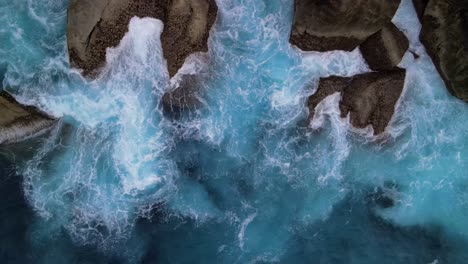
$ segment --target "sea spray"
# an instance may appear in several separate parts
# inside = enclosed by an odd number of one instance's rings
[[[165,138],[160,125],[161,112],[156,108],[158,101],[168,84],[168,76],[162,56],[159,39],[154,37],[161,35],[162,23],[154,19],[146,18],[132,18],[129,27],[129,32],[123,39],[118,47],[108,50],[107,65],[98,79],[67,94],[42,98],[43,107],[55,109],[53,113],[67,120],[60,129],[54,132],[35,158],[27,165],[23,172],[26,182],[27,196],[37,211],[51,221],[56,221],[70,232],[75,240],[82,244],[94,243],[101,244],[125,238],[137,215],[140,206],[161,202],[169,190],[174,188],[171,183],[176,175],[173,163],[163,157],[171,141]],[[92,96],[87,95],[88,90],[94,90],[97,95]]]
[[[219,17],[210,37],[208,54],[193,54],[179,73],[200,73],[200,106],[175,119],[162,113],[161,98],[182,75],[169,79],[158,37],[163,28],[158,20],[134,18],[119,46],[108,50],[107,64],[96,81],[83,79],[77,69],[69,69],[65,41],[66,1],[1,1],[0,19],[7,28],[0,30],[0,65],[6,65],[3,86],[23,102],[33,103],[62,120],[44,141],[27,164],[18,168],[24,179],[24,192],[36,215],[24,242],[41,263],[62,263],[82,259],[97,262],[233,263],[238,262],[406,263],[433,262],[463,263],[466,259],[467,175],[467,106],[449,95],[417,36],[420,27],[410,0],[403,0],[393,22],[410,38],[411,48],[421,57],[415,60],[409,51],[400,66],[407,69],[404,91],[397,105],[394,117],[381,142],[365,130],[354,130],[338,110],[339,94],[333,94],[317,106],[314,118],[308,124],[306,98],[315,92],[320,78],[332,75],[349,76],[369,71],[359,51],[302,52],[288,44],[293,8],[293,1],[218,0]]]

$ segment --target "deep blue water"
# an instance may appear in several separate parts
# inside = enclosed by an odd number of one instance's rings
[[[178,73],[197,73],[200,77],[202,107],[192,109],[175,120],[162,114],[161,97],[180,76],[169,80],[158,37],[164,25],[155,19],[135,18],[130,22],[129,31],[118,47],[108,50],[107,67],[95,81],[84,80],[77,71],[69,68],[65,34],[67,0],[0,0],[0,69],[3,87],[23,102],[33,104],[62,119],[51,132],[33,141],[0,148],[0,263],[392,263],[468,263],[468,105],[450,96],[417,37],[420,27],[410,0],[404,0],[393,21],[410,39],[411,49],[422,56],[416,61],[409,52],[401,64],[407,71],[404,92],[398,104],[394,118],[382,138],[374,138],[370,129],[357,130],[350,127],[348,119],[339,117],[338,94],[332,95],[318,106],[312,124],[307,124],[306,98],[315,91],[319,77],[334,75],[348,76],[369,71],[358,50],[352,52],[304,53],[289,45],[288,38],[291,25],[293,2],[288,0],[218,0],[218,20],[210,35],[208,54],[194,54]]]

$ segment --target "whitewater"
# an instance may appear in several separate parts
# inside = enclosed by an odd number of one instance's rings
[[[293,13],[293,0],[218,0],[218,19],[210,33],[208,53],[191,54],[176,76],[170,80],[159,37],[165,25],[157,19],[133,17],[129,30],[118,46],[107,50],[106,66],[94,81],[83,78],[78,69],[70,69],[66,44],[66,0],[0,0],[0,77],[2,87],[22,103],[36,106],[60,120],[52,129],[28,145],[27,154],[8,146],[0,146],[2,177],[16,177],[27,208],[9,213],[10,190],[4,189],[1,217],[27,217],[24,233],[7,232],[10,222],[0,222],[2,240],[0,254],[1,262],[12,263],[378,263],[468,263],[468,105],[450,95],[418,38],[421,26],[410,0],[403,0],[393,21],[410,41],[410,48],[399,66],[406,69],[405,86],[392,120],[383,135],[373,136],[372,128],[358,129],[351,127],[348,118],[340,118],[338,93],[329,96],[317,106],[313,120],[308,121],[307,98],[317,90],[319,78],[334,75],[347,77],[370,71],[359,51],[303,52],[288,43]],[[183,74],[196,74],[199,78],[200,105],[173,117],[163,111],[162,96],[181,80]],[[412,52],[421,55],[416,60]]]

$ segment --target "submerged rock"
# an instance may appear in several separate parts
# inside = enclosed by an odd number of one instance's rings
[[[311,119],[313,117],[315,109],[318,103],[328,96],[336,92],[340,92],[342,96],[340,103],[341,116],[346,117],[350,112],[351,123],[354,127],[363,128],[371,124],[376,135],[384,132],[394,113],[395,105],[399,98],[403,89],[406,71],[402,69],[396,68],[390,71],[374,72],[356,75],[352,77],[342,77],[334,76],[320,79],[319,86],[315,94],[309,97],[308,104]]]
[[[455,96],[468,103],[468,1],[460,0],[430,0],[426,6],[422,20],[422,29],[420,38],[446,85],[449,91]]]
[[[399,64],[409,47],[409,42],[405,35],[392,23],[389,23],[379,31],[368,38],[365,42],[360,45],[360,50],[363,56],[370,68],[375,71],[386,70],[390,70]]]
[[[351,1],[343,0],[295,0],[295,11],[293,27],[290,38],[290,42],[305,51],[320,51],[341,50],[352,51],[369,37],[383,28],[386,24],[390,22],[400,4],[400,0],[355,0]]]
[[[212,75],[211,63],[209,54],[199,54],[190,58],[188,63],[180,70],[178,75],[171,79],[171,85],[170,89],[166,91],[161,100],[162,108],[166,116],[177,119],[184,113],[192,113],[199,109],[202,105],[206,90],[207,83]]]
[[[187,74],[189,75],[184,75],[179,84],[173,89],[164,94],[162,102],[164,113],[177,119],[183,111],[188,110],[188,111],[197,109],[201,104],[200,95],[199,95],[201,83],[200,82],[200,77],[197,75]]]
[[[34,107],[30,106],[24,106],[18,103],[12,96],[5,92],[1,91],[0,94],[0,144],[17,142],[23,140],[41,132],[49,128],[55,124],[55,120],[52,118],[44,114]]]
[[[117,46],[128,29],[128,23],[133,16],[144,17],[151,17],[159,19],[164,23],[165,27],[161,37],[163,52],[168,64],[169,75],[173,76],[183,64],[188,55],[195,52],[207,51],[207,41],[210,29],[216,20],[217,10],[215,0],[162,0],[158,1],[144,0],[70,0],[68,12],[68,25],[67,32],[69,53],[71,66],[83,69],[84,76],[95,76],[105,62],[106,48]]]

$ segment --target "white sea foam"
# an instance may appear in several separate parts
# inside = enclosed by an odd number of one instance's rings
[[[254,214],[250,214],[241,224],[241,227],[238,236],[239,242],[239,246],[243,251],[245,242],[244,240],[244,237],[246,229],[250,223],[254,220],[257,215],[257,213],[252,213]]]
[[[386,132],[392,140],[381,146],[372,141],[370,128],[356,130],[349,125],[349,117],[340,118],[338,93],[329,96],[317,106],[309,128],[296,125],[307,116],[306,98],[316,90],[318,78],[332,75],[349,76],[369,71],[358,49],[351,52],[304,53],[289,46],[288,39],[294,4],[290,1],[251,1],[217,0],[221,18],[209,40],[209,53],[190,56],[170,83],[159,39],[163,24],[156,20],[132,18],[128,32],[118,47],[108,50],[106,66],[97,80],[89,82],[73,70],[68,70],[65,38],[56,32],[65,22],[65,9],[54,16],[47,7],[47,19],[63,21],[45,29],[43,38],[14,19],[6,24],[14,34],[5,36],[10,52],[0,48],[0,65],[8,61],[5,83],[27,102],[35,103],[62,119],[22,171],[25,177],[24,190],[30,204],[48,222],[40,228],[46,237],[65,228],[76,243],[112,246],[116,241],[128,238],[137,217],[151,217],[164,210],[164,226],[172,228],[170,235],[193,224],[195,232],[209,228],[208,238],[203,234],[195,239],[219,242],[220,258],[234,256],[236,261],[281,261],[291,241],[308,236],[308,232],[328,219],[333,209],[348,195],[357,195],[388,181],[396,185],[391,191],[385,190],[394,200],[394,207],[374,210],[378,215],[396,226],[436,225],[457,234],[466,234],[466,114],[467,106],[450,98],[430,60],[417,40],[414,11],[409,0],[403,0],[394,22],[410,37],[412,49],[422,56],[416,60],[408,52],[401,64],[407,71],[404,93],[397,105],[395,116]],[[166,119],[157,107],[164,92],[176,86],[183,74],[197,74],[208,79],[201,80],[204,91],[202,109],[195,115],[175,121]],[[366,140],[354,140],[353,133],[360,133]],[[171,226],[171,217],[177,218],[177,226]],[[224,233],[214,238],[211,234],[220,230]],[[11,45],[19,35],[22,41]],[[233,241],[218,241],[219,237]]]
[[[162,29],[162,23],[156,19],[146,18],[132,18],[128,31],[117,48],[107,49],[107,64],[97,81],[88,82],[78,77],[75,91],[66,91],[59,95],[41,97],[41,105],[58,117],[73,120],[71,131],[62,125],[62,129],[57,130],[24,171],[28,188],[27,196],[38,212],[47,217],[65,225],[76,242],[85,243],[112,244],[114,240],[122,239],[126,237],[140,206],[146,206],[148,201],[155,202],[163,199],[167,189],[172,188],[171,181],[175,174],[172,163],[161,156],[166,150],[170,140],[165,139],[160,126],[161,113],[156,109],[158,101],[168,86],[168,76],[163,57],[159,39]],[[47,169],[41,162],[46,156],[58,165],[53,171]],[[107,234],[100,231],[101,227],[105,227]],[[62,216],[57,215],[64,211],[68,212]]]

